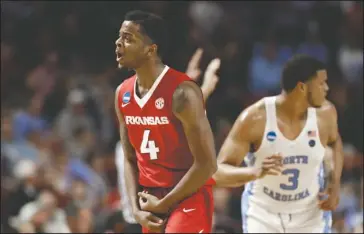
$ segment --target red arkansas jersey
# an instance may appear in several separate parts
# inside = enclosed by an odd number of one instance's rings
[[[136,75],[124,81],[118,88],[118,107],[124,118],[125,124],[128,130],[129,140],[136,152],[139,171],[139,184],[145,187],[174,187],[192,166],[193,162],[193,157],[190,151],[186,137],[181,123],[174,115],[172,109],[172,99],[174,91],[183,81],[192,81],[188,76],[166,66],[147,93],[140,99],[136,94]]]

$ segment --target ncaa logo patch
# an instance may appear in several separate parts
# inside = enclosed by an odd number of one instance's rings
[[[312,147],[314,147],[316,143],[315,140],[310,140],[309,142],[309,146]]]
[[[125,104],[129,102],[131,98],[131,96],[130,92],[125,92],[127,93],[124,93],[122,100],[123,103]]]
[[[271,131],[267,133],[267,140],[273,142],[276,138],[277,136],[275,132],[273,131]]]
[[[162,109],[164,106],[164,99],[160,97],[161,98],[156,99],[155,104],[156,108],[158,109]]]

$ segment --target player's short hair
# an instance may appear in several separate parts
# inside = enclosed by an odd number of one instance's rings
[[[286,63],[283,69],[281,80],[281,86],[284,91],[289,92],[295,88],[299,82],[305,83],[315,76],[319,70],[325,70],[326,68],[324,63],[310,56],[306,55],[299,54],[294,56],[288,61]]]
[[[138,10],[133,10],[135,11],[131,11],[126,14],[124,20],[129,21],[131,21],[141,26],[142,33],[149,37],[152,41],[152,42],[158,46],[158,48],[157,52],[159,56],[162,56],[166,49],[167,45],[167,31],[166,27],[165,22],[161,17],[152,13],[142,11]]]

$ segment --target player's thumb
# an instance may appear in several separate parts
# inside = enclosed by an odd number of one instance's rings
[[[155,223],[161,224],[165,221],[161,219],[154,215],[151,215],[149,218],[151,219],[149,220]]]

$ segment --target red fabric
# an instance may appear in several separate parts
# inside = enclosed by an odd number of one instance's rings
[[[213,202],[213,194],[211,186],[204,186],[197,192],[180,203],[170,214],[167,219],[165,229],[165,233],[211,233],[212,229],[212,223],[214,207]],[[145,189],[150,193],[160,198],[164,196],[168,192],[162,189],[155,189],[151,190]],[[149,231],[145,228],[143,228],[143,233],[149,233]]]

